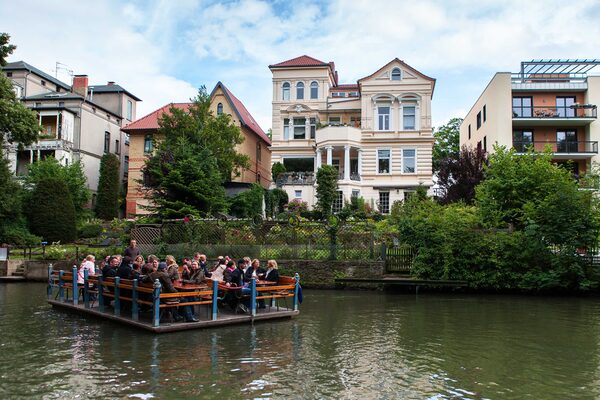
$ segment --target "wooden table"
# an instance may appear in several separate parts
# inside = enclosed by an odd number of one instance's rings
[[[174,288],[178,290],[179,291],[197,291],[208,290],[209,286],[205,284],[194,284],[175,282],[177,283],[173,283]]]

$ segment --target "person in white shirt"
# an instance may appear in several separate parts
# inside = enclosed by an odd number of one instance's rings
[[[88,272],[88,277],[91,276],[95,276],[95,257],[92,255],[88,255],[82,263],[79,269],[78,274],[78,284],[83,284],[84,282],[84,271],[87,270]]]

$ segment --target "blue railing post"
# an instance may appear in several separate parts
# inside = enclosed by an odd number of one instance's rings
[[[213,280],[212,289],[213,292],[212,297],[213,302],[212,305],[212,320],[217,320],[217,315],[218,309],[217,304],[218,306],[218,282],[215,278],[215,280]]]
[[[138,290],[137,292],[138,284],[138,280],[134,278],[133,282],[132,297],[132,320],[137,321],[139,316],[138,303]]]
[[[155,327],[159,327],[160,323],[160,301],[161,285],[158,279],[156,279],[153,285],[153,326]]]
[[[62,302],[64,302],[65,298],[64,293],[64,279],[63,277],[64,273],[61,269],[59,272],[59,300]]]
[[[114,281],[115,284],[114,289],[114,315],[116,316],[120,316],[120,277],[116,277]]]
[[[53,265],[51,262],[48,266],[48,284],[47,295],[49,300],[50,300],[52,296],[53,288],[54,284],[52,275],[53,269]]]
[[[256,316],[256,299],[257,295],[256,288],[256,278],[252,278],[251,283],[251,314],[253,317]]]
[[[85,309],[90,307],[89,302],[89,286],[88,282],[89,276],[88,277],[89,271],[85,268],[83,272],[84,277],[83,292],[84,305]]]
[[[98,307],[99,311],[103,312],[104,310],[104,301],[103,290],[104,292],[103,280],[102,276],[98,276]]]
[[[296,273],[295,276],[295,285],[294,292],[293,303],[294,311],[298,311],[298,297],[299,293],[300,279],[298,273]]]
[[[73,305],[78,305],[79,292],[78,291],[78,274],[77,267],[73,265],[72,272],[72,289]]]

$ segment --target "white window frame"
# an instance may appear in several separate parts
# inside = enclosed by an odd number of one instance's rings
[[[131,100],[127,100],[127,119],[131,121],[132,121],[133,109],[133,103]]]
[[[351,198],[359,198],[360,196],[360,190],[358,189],[352,189],[351,194]]]
[[[298,81],[300,82],[296,82],[295,89],[296,89],[295,94],[297,100],[304,100],[305,98],[304,93],[305,95],[305,87],[304,82]],[[300,88],[302,92],[302,97],[299,97],[298,95]]]
[[[402,130],[405,131],[413,131],[417,130],[418,124],[417,125],[417,120],[418,108],[416,103],[408,103],[402,105],[401,110],[402,111],[401,116]],[[412,128],[407,128],[405,124],[405,116],[404,112],[407,107],[412,108],[414,108],[414,127]]]
[[[317,81],[312,81],[310,84],[310,99],[318,99],[319,97],[319,85]],[[316,95],[314,98],[313,95],[313,89],[316,89]]]
[[[291,119],[291,125],[292,127],[291,132],[292,136],[291,138],[295,140],[306,140],[307,136],[306,122],[307,118],[308,117],[304,117],[300,116],[299,117],[295,117]],[[303,127],[304,129],[304,138],[296,138],[295,128],[297,127]],[[295,122],[296,119],[304,119],[304,123],[300,125],[296,125]],[[310,134],[310,132],[307,133]]]
[[[289,140],[290,138],[290,134],[289,136],[290,130],[290,118],[284,118],[283,121],[283,140]],[[286,125],[286,120],[288,121]]]
[[[302,190],[294,190],[294,198],[297,199],[302,199]]]
[[[402,148],[401,151],[401,156],[402,154],[401,161],[401,173],[405,175],[413,175],[417,174],[417,148]],[[414,172],[405,172],[405,161],[406,157],[404,156],[404,152],[407,150],[413,150],[414,152]]]
[[[291,99],[291,86],[290,82],[286,82],[288,81],[282,83],[282,92],[281,90],[282,96],[282,100],[285,101],[290,101]],[[286,83],[288,85],[287,88],[285,87]],[[287,90],[287,99],[286,96],[286,88]]]
[[[393,68],[390,74],[390,80],[395,81],[401,81],[402,79],[402,70],[400,68],[396,67],[394,68]],[[398,79],[394,79],[394,71],[396,71],[396,69],[399,73],[399,77]]]
[[[377,148],[376,151],[376,174],[379,175],[391,175],[393,170],[392,165],[392,149],[388,147],[384,148]],[[380,158],[379,157],[379,151],[382,150],[388,150],[389,152],[389,170],[386,174],[386,172],[380,172],[379,163]]]
[[[340,116],[329,116],[328,119],[328,124],[331,126],[341,126],[342,124],[342,117]],[[338,119],[337,123],[333,122],[332,123],[332,119]]]
[[[393,131],[393,104],[392,102],[386,103],[388,102],[379,102],[375,104],[375,116],[376,114],[375,123],[376,131],[387,132]],[[379,119],[380,115],[386,115],[384,114],[379,114],[379,107],[388,107],[389,109],[388,120],[388,129],[380,129]]]

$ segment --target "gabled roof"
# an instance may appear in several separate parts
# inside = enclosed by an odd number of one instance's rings
[[[393,63],[398,63],[404,67],[405,69],[409,70],[424,79],[433,82],[432,91],[432,95],[435,86],[436,79],[428,76],[420,72],[412,67],[401,60],[396,58],[389,62],[373,73],[358,80],[358,85],[364,80],[371,78],[379,73],[388,67]]]
[[[92,85],[88,87],[88,94],[93,92],[94,93],[125,93],[130,97],[137,101],[143,101],[125,89],[117,84],[110,84],[108,85]]]
[[[42,71],[23,61],[13,62],[7,63],[4,67],[0,67],[3,71],[11,71],[26,70],[39,76],[43,78],[47,81],[51,82],[59,86],[68,91],[71,90],[71,86],[66,84],[61,81]]]
[[[330,64],[316,59],[307,55],[303,55],[298,57],[278,63],[277,64],[269,65],[269,68],[292,67],[311,66],[330,66]]]
[[[192,103],[170,103],[135,121],[130,123],[121,129],[128,133],[135,133],[136,131],[155,130],[159,130],[159,120],[161,116],[165,113],[169,113],[170,108],[173,107],[186,111],[187,111]]]
[[[211,93],[211,98],[212,98],[217,89],[221,88],[237,116],[243,126],[244,125],[254,132],[255,134],[269,145],[271,145],[271,141],[270,139],[258,124],[243,104],[223,83],[219,81]]]

